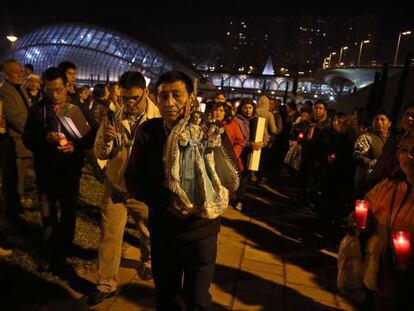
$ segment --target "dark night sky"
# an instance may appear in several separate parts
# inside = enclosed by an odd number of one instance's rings
[[[219,42],[223,33],[223,24],[224,18],[232,16],[286,16],[293,18],[301,14],[336,16],[356,16],[366,14],[375,14],[381,17],[383,28],[391,34],[414,26],[414,1],[394,0],[362,0],[322,1],[312,0],[280,1],[238,0],[170,1],[166,4],[160,1],[114,1],[109,5],[101,1],[92,0],[76,1],[54,1],[44,0],[32,1],[30,5],[14,0],[0,0],[0,49],[7,47],[8,43],[5,38],[6,34],[13,33],[19,36],[39,25],[58,22],[82,22],[96,24],[120,30],[145,28],[168,41],[202,41]]]

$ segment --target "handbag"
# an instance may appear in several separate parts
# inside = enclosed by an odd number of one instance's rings
[[[347,234],[342,240],[340,244],[338,258],[338,263],[337,286],[340,292],[349,299],[356,302],[361,302],[365,300],[366,292],[363,282],[363,267],[361,246],[358,234],[353,235]]]

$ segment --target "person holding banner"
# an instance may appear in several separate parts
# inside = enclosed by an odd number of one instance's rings
[[[260,150],[267,145],[269,138],[264,126],[266,119],[257,117],[255,104],[251,98],[243,98],[238,108],[238,112],[235,119],[238,124],[243,135],[244,147],[241,156],[242,162],[245,169],[242,173],[239,189],[237,190],[235,204],[234,208],[240,211],[242,210],[242,206],[244,199],[247,186],[252,171],[257,171],[260,160]]]

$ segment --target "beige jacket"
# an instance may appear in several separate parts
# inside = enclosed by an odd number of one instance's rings
[[[107,161],[106,166],[106,173],[108,180],[114,188],[122,192],[127,192],[124,177],[124,173],[127,166],[133,142],[134,134],[131,130],[129,122],[123,115],[122,111],[118,111],[115,115],[115,127],[118,133],[117,146],[114,147],[114,142],[105,143],[103,133],[104,127],[108,124],[109,120],[105,117],[98,130],[94,146],[94,150],[95,154],[98,159]],[[147,98],[147,105],[146,110],[135,128],[136,129],[144,122],[149,119],[162,117],[161,116],[158,109],[152,101]]]

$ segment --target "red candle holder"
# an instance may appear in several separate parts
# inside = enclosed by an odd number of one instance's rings
[[[328,162],[331,163],[335,162],[337,158],[337,157],[336,153],[332,153],[328,155]]]
[[[408,268],[410,264],[411,250],[411,246],[410,233],[405,231],[396,231],[398,232],[394,232],[392,236],[393,246],[396,258],[397,267],[401,269],[406,269]]]
[[[368,203],[364,200],[356,200],[355,205],[355,212],[354,216],[356,225],[360,230],[362,230],[366,228],[367,217],[368,213]]]

